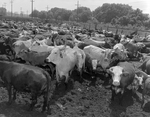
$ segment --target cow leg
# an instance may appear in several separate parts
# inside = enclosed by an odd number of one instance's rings
[[[113,88],[112,91],[111,101],[114,101],[114,98],[116,94],[115,95],[115,90]]]
[[[65,84],[65,90],[67,90],[69,86],[68,87],[68,82],[63,83]]]
[[[56,87],[57,89],[60,83],[59,84],[59,80],[60,76],[58,75],[58,71],[56,67]]]
[[[32,97],[31,95],[32,99],[32,103],[30,104],[29,111],[33,110],[34,107],[37,102],[37,94],[32,92],[31,93]]]
[[[143,109],[145,105],[145,90],[143,88],[142,97],[142,101],[141,108]]]
[[[64,85],[65,83],[65,90],[69,89],[68,88],[68,84],[69,76],[67,73],[65,77],[66,79]]]
[[[13,100],[16,100],[16,91],[13,87]]]
[[[49,111],[48,99],[47,95],[46,94],[43,96],[44,100],[42,110],[43,113],[46,109],[46,107],[47,107]]]
[[[10,105],[12,102],[12,87],[9,83],[7,86],[7,88],[9,97],[8,104]]]
[[[59,81],[60,82],[56,81],[56,85],[55,83],[56,87],[56,90],[58,88],[61,82]]]
[[[80,73],[80,77],[79,82],[82,83],[83,81],[82,73],[82,69],[78,72]]]
[[[123,94],[125,93],[121,94],[120,93],[119,100],[119,105],[123,106],[121,105],[123,105],[122,100],[123,102]]]

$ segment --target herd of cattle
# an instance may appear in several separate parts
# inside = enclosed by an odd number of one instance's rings
[[[5,87],[8,91],[9,99],[8,103],[11,104],[12,101],[16,99],[16,92],[31,92],[32,102],[30,106],[31,111],[37,102],[37,98],[39,95],[43,95],[44,99],[42,112],[49,108],[49,105],[51,85],[51,80],[56,80],[56,89],[64,79],[64,83],[66,90],[68,87],[68,82],[72,73],[75,69],[79,74],[79,82],[84,82],[83,74],[88,73],[91,77],[91,79],[95,79],[97,74],[103,74],[103,80],[108,81],[110,88],[112,91],[112,95],[111,100],[113,101],[117,93],[122,95],[118,95],[119,100],[119,104],[122,104],[122,100],[124,96],[124,92],[128,86],[132,87],[133,92],[136,92],[139,88],[143,88],[143,97],[142,108],[145,104],[144,99],[144,95],[148,93],[150,89],[150,56],[147,55],[150,51],[150,36],[141,37],[135,32],[128,35],[119,34],[117,29],[115,33],[103,30],[93,30],[81,29],[74,26],[69,26],[64,24],[58,27],[53,25],[36,22],[35,23],[29,22],[0,21],[0,85]],[[137,59],[142,64],[138,67],[134,66],[130,61],[134,58]]]

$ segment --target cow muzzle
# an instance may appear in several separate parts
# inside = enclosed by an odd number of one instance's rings
[[[112,85],[113,84],[115,86],[119,86],[120,84],[120,82],[118,81],[113,81]]]
[[[93,71],[94,70],[96,70],[97,66],[97,60],[92,60]]]

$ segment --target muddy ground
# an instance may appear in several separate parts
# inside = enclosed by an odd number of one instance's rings
[[[72,82],[69,82],[69,90],[65,91],[64,84],[60,85],[58,89],[54,91],[55,93],[52,97],[51,102],[50,100],[51,106],[50,104],[51,112],[49,116],[45,113],[40,113],[43,99],[42,97],[39,98],[35,108],[33,111],[27,111],[30,101],[30,94],[17,94],[17,100],[11,105],[7,105],[8,96],[5,88],[0,88],[0,117],[150,117],[150,103],[146,103],[144,110],[141,109],[141,101],[139,97],[140,93],[137,94],[139,95],[133,95],[131,90],[127,90],[123,101],[123,106],[118,105],[118,99],[116,98],[114,102],[110,102],[111,94],[111,90],[107,89],[102,86],[102,82],[101,79],[97,80],[96,84],[92,84],[90,80],[86,79],[83,83],[84,84],[80,84],[76,79],[78,77],[75,73],[71,76],[73,77],[77,77],[75,79],[74,87],[72,87]],[[90,76],[86,75],[84,77],[88,78]],[[55,87],[54,85],[52,89],[56,88]],[[137,65],[136,61],[134,64]],[[54,83],[56,81],[53,81],[53,85]]]

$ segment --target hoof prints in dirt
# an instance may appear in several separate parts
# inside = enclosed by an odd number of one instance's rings
[[[91,83],[88,81],[86,81],[81,84],[77,81],[74,84],[74,88],[70,87],[70,90],[65,91],[64,85],[62,85],[56,90],[55,94],[51,100],[50,101],[51,114],[47,116],[47,115],[40,112],[41,111],[42,101],[43,101],[42,97],[39,98],[35,108],[34,110],[29,112],[26,109],[31,101],[30,100],[30,96],[27,94],[18,94],[17,97],[16,102],[9,106],[7,104],[8,97],[7,92],[4,88],[0,88],[0,114],[6,117],[150,117],[149,103],[148,105],[147,103],[143,111],[141,108],[141,101],[138,100],[138,97],[134,96],[130,90],[129,90],[125,93],[125,97],[123,101],[123,106],[118,106],[118,101],[117,97],[112,103],[110,100],[111,96],[111,92],[109,89],[105,89],[100,83],[100,81],[97,81],[96,86],[88,85]]]

